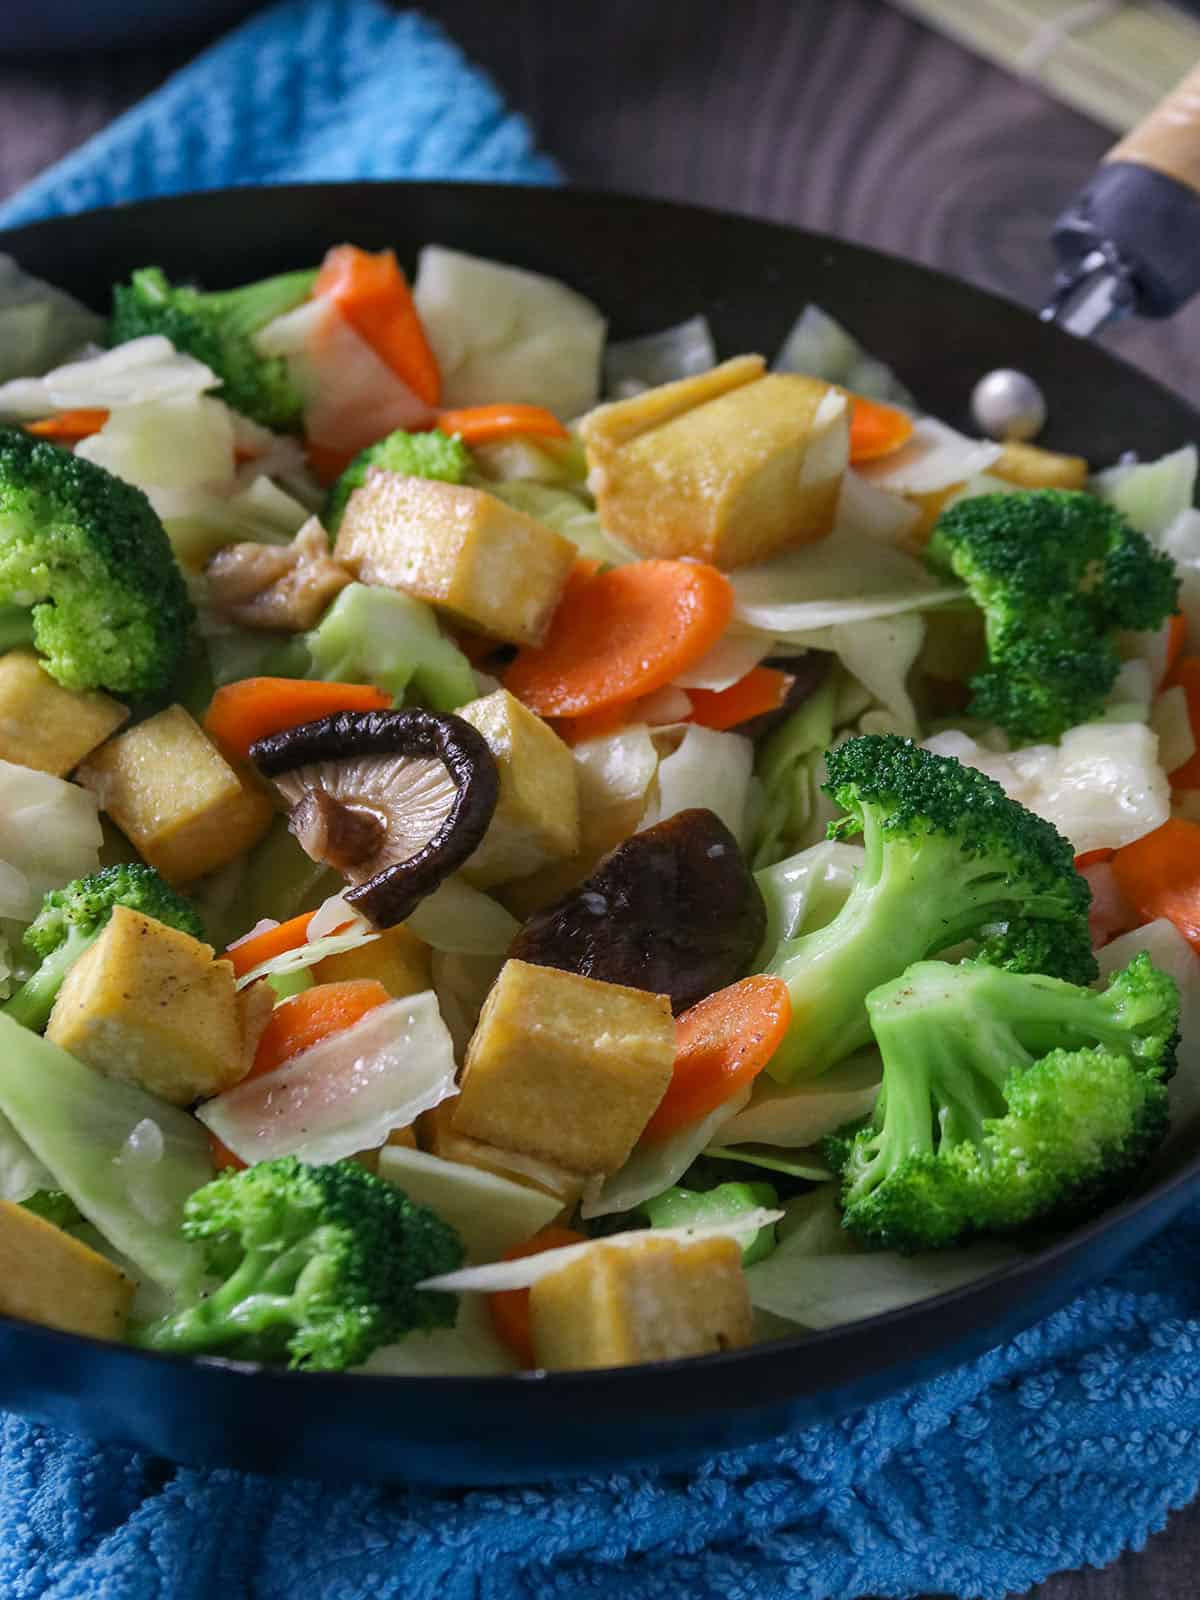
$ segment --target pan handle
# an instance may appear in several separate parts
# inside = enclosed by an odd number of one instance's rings
[[[1138,124],[1111,149],[1104,159],[1104,163],[1132,163],[1151,168],[1200,194],[1200,63]]]

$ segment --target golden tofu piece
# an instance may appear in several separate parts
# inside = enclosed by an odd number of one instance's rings
[[[363,582],[403,590],[441,609],[461,623],[507,643],[537,645],[543,638],[577,555],[576,546],[560,534],[482,490],[372,469],[365,484],[351,495],[338,533],[335,556]]]
[[[414,1124],[410,1124],[403,1127],[391,1130],[385,1142],[387,1145],[398,1146],[411,1149],[418,1149]]]
[[[604,528],[645,557],[698,557],[726,569],[764,560],[783,549],[820,540],[832,530],[841,483],[849,458],[849,407],[844,396],[822,380],[796,374],[764,374],[760,357],[741,357],[705,374],[601,407],[584,418],[578,427],[586,446],[591,485]]]
[[[622,1166],[670,1083],[675,1055],[675,1027],[668,998],[510,958],[489,993],[468,1050],[452,1120],[454,1131],[496,1146],[543,1159],[581,1174],[610,1173]]]
[[[1085,458],[1052,452],[1028,443],[1006,442],[1000,456],[988,470],[991,474],[1019,487],[1028,489],[1051,488],[1079,490],[1086,488],[1090,468]]]
[[[392,998],[399,999],[423,992],[432,987],[430,947],[400,923],[383,931],[377,939],[366,945],[326,957],[311,968],[316,984],[361,979],[373,979],[381,983]]]
[[[497,762],[500,797],[484,840],[462,870],[467,881],[482,889],[525,876],[552,862],[574,854],[579,844],[579,802],[574,760],[570,749],[547,724],[503,688],[461,707],[457,713],[481,732]]]
[[[124,724],[129,715],[127,708],[102,692],[74,692],[59,685],[41,666],[35,652],[13,649],[0,656],[0,758],[62,778],[72,771],[85,757]]]
[[[530,1290],[531,1329],[538,1366],[551,1369],[604,1368],[707,1354],[743,1346],[751,1342],[752,1310],[738,1243],[730,1238],[710,1238],[687,1244],[647,1234],[635,1243],[597,1245],[568,1265],[540,1279]]]
[[[56,1226],[13,1202],[1,1201],[0,1206],[0,1313],[70,1332],[111,1340],[123,1338],[136,1285],[110,1261]]]
[[[245,999],[237,994],[232,963],[214,958],[212,949],[194,938],[126,907],[117,906],[100,936],[69,969],[45,1031],[48,1038],[102,1074],[133,1082],[176,1105],[186,1105],[229,1088],[244,1077],[270,1007],[263,1011],[261,993]]]
[[[565,1211],[573,1209],[583,1195],[585,1175],[567,1170],[536,1158],[503,1149],[463,1135],[453,1128],[456,1099],[448,1099],[418,1119],[419,1147],[443,1159],[478,1168],[542,1192],[559,1201]]]
[[[137,848],[143,858],[173,884],[186,884],[234,860],[262,839],[275,815],[268,794],[238,774],[185,709],[175,704],[105,743],[79,771],[78,781],[96,794],[99,804]]]

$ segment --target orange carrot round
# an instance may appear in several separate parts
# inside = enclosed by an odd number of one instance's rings
[[[913,421],[907,413],[895,407],[857,395],[850,395],[851,412],[850,425],[850,460],[853,465],[875,460],[895,452],[907,442],[913,431]]]
[[[784,671],[759,665],[722,692],[690,688],[686,691],[693,707],[692,719],[695,723],[717,730],[729,729],[758,716],[777,710],[784,705],[794,678]]]
[[[309,924],[316,912],[305,912],[282,923],[246,937],[227,948],[225,956],[233,965],[236,978],[240,978],[263,962],[293,949],[299,948],[306,942]]]
[[[788,988],[780,978],[756,974],[704,998],[676,1019],[677,1052],[671,1082],[641,1138],[657,1143],[708,1115],[756,1077],[777,1050],[790,1024],[792,1010]]]
[[[263,1076],[332,1034],[343,1031],[358,1022],[369,1012],[391,998],[382,984],[372,979],[356,979],[318,985],[284,1001],[275,1007],[260,1038],[253,1063],[243,1081]],[[247,1165],[214,1135],[210,1133],[210,1148],[215,1169],[242,1168]]]
[[[1117,850],[1110,865],[1120,892],[1144,923],[1166,917],[1200,954],[1200,825],[1183,819],[1171,819],[1154,831]]]
[[[529,1288],[495,1292],[488,1296],[490,1314],[495,1334],[516,1357],[524,1369],[532,1369],[537,1365],[532,1339]],[[503,1260],[518,1259],[569,1245],[585,1242],[585,1235],[556,1224],[550,1224],[532,1237],[505,1253]]]
[[[606,710],[664,687],[711,649],[724,633],[733,611],[733,590],[727,578],[712,565],[682,560],[647,560],[609,569],[567,584],[543,646],[522,648],[503,680],[508,690],[541,716],[578,717]]]
[[[261,738],[340,711],[363,712],[391,708],[393,698],[375,686],[256,676],[223,686],[215,692],[204,719],[205,729],[228,756],[240,761],[248,760],[251,746]]]
[[[1077,872],[1082,872],[1095,865],[1104,864],[1111,861],[1115,853],[1114,849],[1106,847],[1100,847],[1077,855],[1074,860],[1074,867]]]
[[[438,364],[426,335],[408,285],[391,249],[374,254],[352,245],[341,245],[327,252],[314,287],[314,296],[331,300],[349,324],[426,405],[435,406],[440,398],[441,380]]]
[[[467,446],[480,445],[518,436],[568,438],[568,431],[555,415],[545,408],[531,404],[511,403],[495,403],[473,407],[443,410],[438,416],[437,427],[446,434],[459,436]]]
[[[25,424],[25,431],[38,437],[66,445],[73,445],[99,431],[108,422],[109,410],[102,408],[78,408],[64,411],[43,419]]]
[[[1177,612],[1170,617],[1167,624],[1167,633],[1162,675],[1159,687],[1164,688],[1171,684],[1176,666],[1182,654],[1188,631],[1187,618],[1181,613]]]

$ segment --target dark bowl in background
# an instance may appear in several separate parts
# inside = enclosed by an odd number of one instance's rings
[[[39,5],[27,0],[0,0],[0,53],[15,54],[96,50],[143,49],[152,45],[201,43],[256,9],[264,0],[43,0]]]
[[[1113,1268],[1200,1192],[1200,1128],[1178,1134],[1144,1192],[1051,1246],[961,1290],[849,1326],[710,1358],[596,1373],[527,1374],[492,1378],[394,1378],[297,1374],[152,1355],[0,1318],[0,1407],[182,1461],[328,1477],[459,1483],[520,1482],[643,1463],[675,1464],[837,1416],[1007,1340]],[[928,269],[800,230],[668,203],[573,191],[472,185],[384,183],[232,191],[137,204],[0,234],[0,250],[102,308],[110,283],[147,262],[218,288],[315,261],[329,244],[349,238],[370,248],[394,245],[409,266],[422,242],[437,241],[563,277],[606,309],[619,337],[646,332],[705,310],[723,353],[775,349],[807,299],[824,306],[895,367],[930,410],[966,428],[969,391],[981,372],[1014,365],[1035,374],[1047,394],[1051,421],[1043,442],[1104,465],[1128,449],[1155,456],[1200,435],[1200,418],[1182,400],[1102,350],[1047,326],[1014,304]]]

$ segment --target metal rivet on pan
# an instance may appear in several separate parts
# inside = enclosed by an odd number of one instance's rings
[[[970,403],[972,416],[983,433],[997,440],[1027,441],[1035,438],[1045,424],[1047,413],[1045,398],[1038,384],[1028,375],[1014,369],[997,369],[983,376],[973,388]]]

